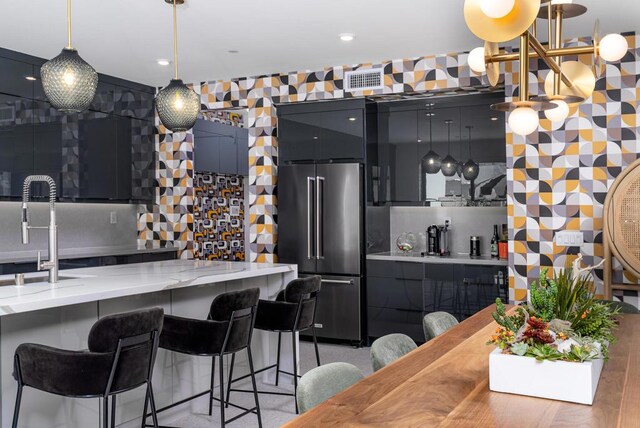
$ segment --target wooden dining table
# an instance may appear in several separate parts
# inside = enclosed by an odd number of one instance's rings
[[[396,361],[291,421],[284,427],[457,427],[640,427],[640,315],[619,315],[618,341],[610,347],[610,357],[603,369],[593,406],[489,391],[489,353],[495,348],[485,344],[497,326],[490,315],[496,308],[492,305]],[[526,372],[519,381],[527,382]]]

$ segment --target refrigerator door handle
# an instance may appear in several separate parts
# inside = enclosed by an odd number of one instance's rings
[[[354,280],[337,280],[325,279],[321,279],[321,283],[328,283],[346,285],[354,285]]]
[[[322,240],[323,232],[323,228],[324,200],[324,182],[325,178],[317,175],[316,180],[317,185],[316,186],[316,259],[324,259],[323,248],[324,244]]]
[[[313,202],[314,188],[315,178],[311,177],[307,177],[307,259],[311,260],[314,256],[312,253],[312,249],[313,241],[312,237],[313,223]]]

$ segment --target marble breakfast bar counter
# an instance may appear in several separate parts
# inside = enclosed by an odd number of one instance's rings
[[[1,427],[10,427],[17,385],[12,375],[14,351],[20,343],[33,342],[68,349],[86,349],[89,330],[96,320],[109,314],[154,306],[162,306],[167,314],[204,319],[213,298],[223,292],[254,287],[260,288],[261,298],[272,299],[291,280],[297,277],[297,265],[182,260],[76,269],[61,271],[62,280],[53,286],[47,283],[44,273],[26,274],[27,278],[40,275],[43,282],[32,282],[20,287],[12,286],[0,286],[0,371]],[[157,407],[162,407],[207,389],[211,370],[211,359],[172,353],[159,349],[153,376],[153,384]],[[41,392],[27,387],[24,392],[19,427],[46,426],[50,427],[99,426],[100,404],[99,399],[69,399]],[[144,388],[128,392],[119,397],[116,424],[121,427],[139,426],[144,397]],[[257,369],[275,363],[277,335],[256,330],[253,337],[252,348]],[[162,415],[172,418],[188,413],[206,411],[206,398],[202,398],[178,407]],[[285,370],[291,371],[291,341],[283,334],[282,353],[282,365]],[[247,373],[246,352],[237,354],[233,377]],[[266,381],[274,375],[264,374]],[[10,278],[0,277],[0,281]]]

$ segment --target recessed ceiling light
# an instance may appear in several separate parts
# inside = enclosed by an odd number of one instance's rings
[[[498,117],[491,117],[491,121],[497,121],[498,119]]]
[[[355,35],[352,33],[341,33],[339,36],[341,41],[348,42],[352,41],[355,39]]]
[[[33,81],[37,80],[36,77],[32,76],[25,76],[25,79],[29,81]]]
[[[238,54],[239,52],[238,50],[233,49],[226,51],[231,54]]]
[[[170,61],[166,59],[158,59],[157,62],[158,65],[164,66],[168,66],[170,63]]]

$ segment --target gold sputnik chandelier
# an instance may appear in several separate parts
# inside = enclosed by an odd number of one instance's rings
[[[563,47],[563,20],[577,17],[585,13],[587,8],[570,0],[465,0],[464,15],[469,29],[478,37],[486,41],[484,46],[473,49],[469,55],[468,64],[475,73],[486,73],[490,84],[497,85],[500,73],[499,63],[519,60],[519,92],[517,100],[492,105],[493,110],[510,112],[508,122],[511,130],[518,135],[527,135],[537,131],[539,124],[538,112],[543,111],[546,117],[553,122],[561,122],[568,118],[570,107],[581,103],[590,97],[595,88],[596,77],[602,72],[602,60],[613,62],[620,60],[627,52],[628,46],[625,38],[619,34],[610,34],[600,39],[599,25],[596,20],[592,46]],[[545,95],[529,97],[529,62],[530,58],[541,58],[551,70],[545,81]],[[509,41],[519,37],[519,53],[502,53],[498,44]],[[538,41],[537,20],[547,20],[547,35],[549,41],[546,45]],[[593,68],[579,61],[562,61],[564,56],[591,55]]]

